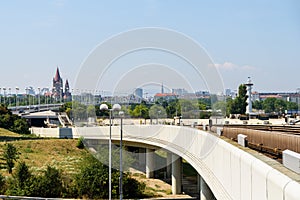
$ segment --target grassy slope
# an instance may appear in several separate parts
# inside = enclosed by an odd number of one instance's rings
[[[20,153],[18,161],[25,161],[30,168],[31,172],[38,174],[45,170],[48,165],[54,167],[61,170],[63,174],[67,175],[71,175],[77,173],[81,163],[82,159],[90,153],[86,150],[76,148],[77,140],[75,139],[48,139],[24,137],[18,134],[0,128],[0,154],[1,156],[6,141],[8,141],[16,147]],[[147,181],[144,177],[142,180],[139,176],[132,176],[142,182],[146,182],[146,189],[145,194],[148,194],[150,196],[165,196],[171,193],[171,186],[164,183],[159,180],[152,179]],[[0,173],[5,176],[10,176],[5,168],[0,169]],[[0,163],[4,163],[0,159]]]
[[[89,153],[85,150],[81,150],[76,147],[77,140],[73,139],[49,139],[29,138],[25,140],[21,140],[20,135],[11,132],[0,128],[0,154],[1,156],[7,137],[14,138],[14,141],[8,141],[11,143],[17,148],[20,153],[18,161],[25,161],[31,169],[33,173],[39,173],[46,169],[47,165],[58,168],[65,174],[72,174],[78,172],[78,168],[80,164],[80,161]],[[4,175],[8,175],[6,169],[1,169],[0,173]]]

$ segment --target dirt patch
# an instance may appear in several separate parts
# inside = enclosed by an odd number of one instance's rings
[[[146,178],[146,176],[143,172],[130,168],[129,171],[134,179],[135,179],[142,183],[142,182],[145,183],[146,186],[145,193],[149,195],[159,199],[160,197],[163,198],[192,198],[188,195],[183,194],[177,195],[173,195],[172,193],[172,189],[171,185],[161,180],[157,179],[150,178]]]

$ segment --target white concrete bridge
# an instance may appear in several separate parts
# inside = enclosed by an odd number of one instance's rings
[[[159,147],[173,153],[172,158],[172,176],[172,189],[175,193],[180,192],[181,177],[180,162],[176,162],[177,158],[181,157],[190,163],[201,176],[201,185],[200,183],[201,197],[204,199],[210,199],[214,198],[222,200],[226,199],[249,200],[300,200],[300,176],[295,173],[295,177],[284,175],[290,173],[287,169],[283,172],[273,166],[274,161],[260,159],[241,148],[231,144],[216,136],[204,131],[192,128],[179,126],[141,125],[125,125],[123,128],[123,140],[135,144],[144,145],[149,153],[153,147]],[[102,139],[107,140],[109,137],[109,126],[102,127],[91,127],[73,128],[73,137],[77,137],[82,136],[87,139]],[[42,136],[61,137],[64,135],[52,131],[49,135],[45,129],[33,129],[33,132]],[[119,140],[120,136],[120,126],[112,126],[112,140]],[[150,173],[153,166],[151,162],[151,158],[146,158],[146,172]]]

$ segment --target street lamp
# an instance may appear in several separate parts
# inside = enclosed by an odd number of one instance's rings
[[[44,94],[45,99],[47,108],[48,111],[48,95],[50,95],[50,92],[48,86],[46,89],[46,95]]]
[[[118,104],[114,104],[112,108],[113,109],[109,109],[107,105],[108,104],[101,104],[100,106],[100,110],[109,110],[109,127],[110,125],[109,132],[109,199],[111,200],[111,193],[112,189],[111,184],[111,176],[112,160],[112,155],[111,157],[112,151],[111,147],[112,141],[111,136],[112,116],[112,112],[115,111],[119,111],[121,108],[122,107]]]
[[[4,101],[4,105],[6,105],[6,89],[7,88],[3,87]]]
[[[8,94],[9,101],[9,105],[8,103],[9,107],[11,104],[11,87],[8,88],[9,92],[9,96]]]
[[[18,93],[19,89],[20,88],[16,87],[16,111],[18,111]]]
[[[29,88],[27,86],[25,89],[27,96],[27,101],[29,102],[27,102],[29,106],[29,110],[30,109],[30,105],[29,92]]]
[[[40,111],[40,87],[38,87],[38,104],[39,106],[38,111]]]
[[[121,120],[120,127],[121,125],[120,130],[120,183],[119,187],[120,193],[119,191],[120,195],[120,200],[124,199],[123,198],[123,191],[122,187],[123,183],[122,185],[123,177],[123,164],[122,160],[123,162],[122,155],[122,149],[123,143],[122,145],[123,135],[123,122],[124,112],[122,111],[120,111],[119,114]]]

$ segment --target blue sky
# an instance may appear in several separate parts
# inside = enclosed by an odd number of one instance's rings
[[[300,87],[300,11],[300,1],[296,0],[240,1],[236,0],[220,1],[215,0],[209,1],[140,0],[116,1],[79,1],[63,0],[41,1],[37,0],[17,1],[0,1],[0,28],[1,32],[0,43],[0,66],[2,70],[0,77],[0,87],[12,87],[19,86],[23,91],[26,86],[41,87],[51,87],[51,82],[57,66],[60,67],[62,78],[69,79],[71,88],[74,82],[81,63],[98,44],[111,36],[130,29],[144,27],[159,27],[171,29],[178,31],[191,37],[204,47],[217,66],[223,79],[225,88],[237,89],[238,85],[246,81],[248,76],[251,76],[254,83],[254,90],[261,91],[294,91]]]

